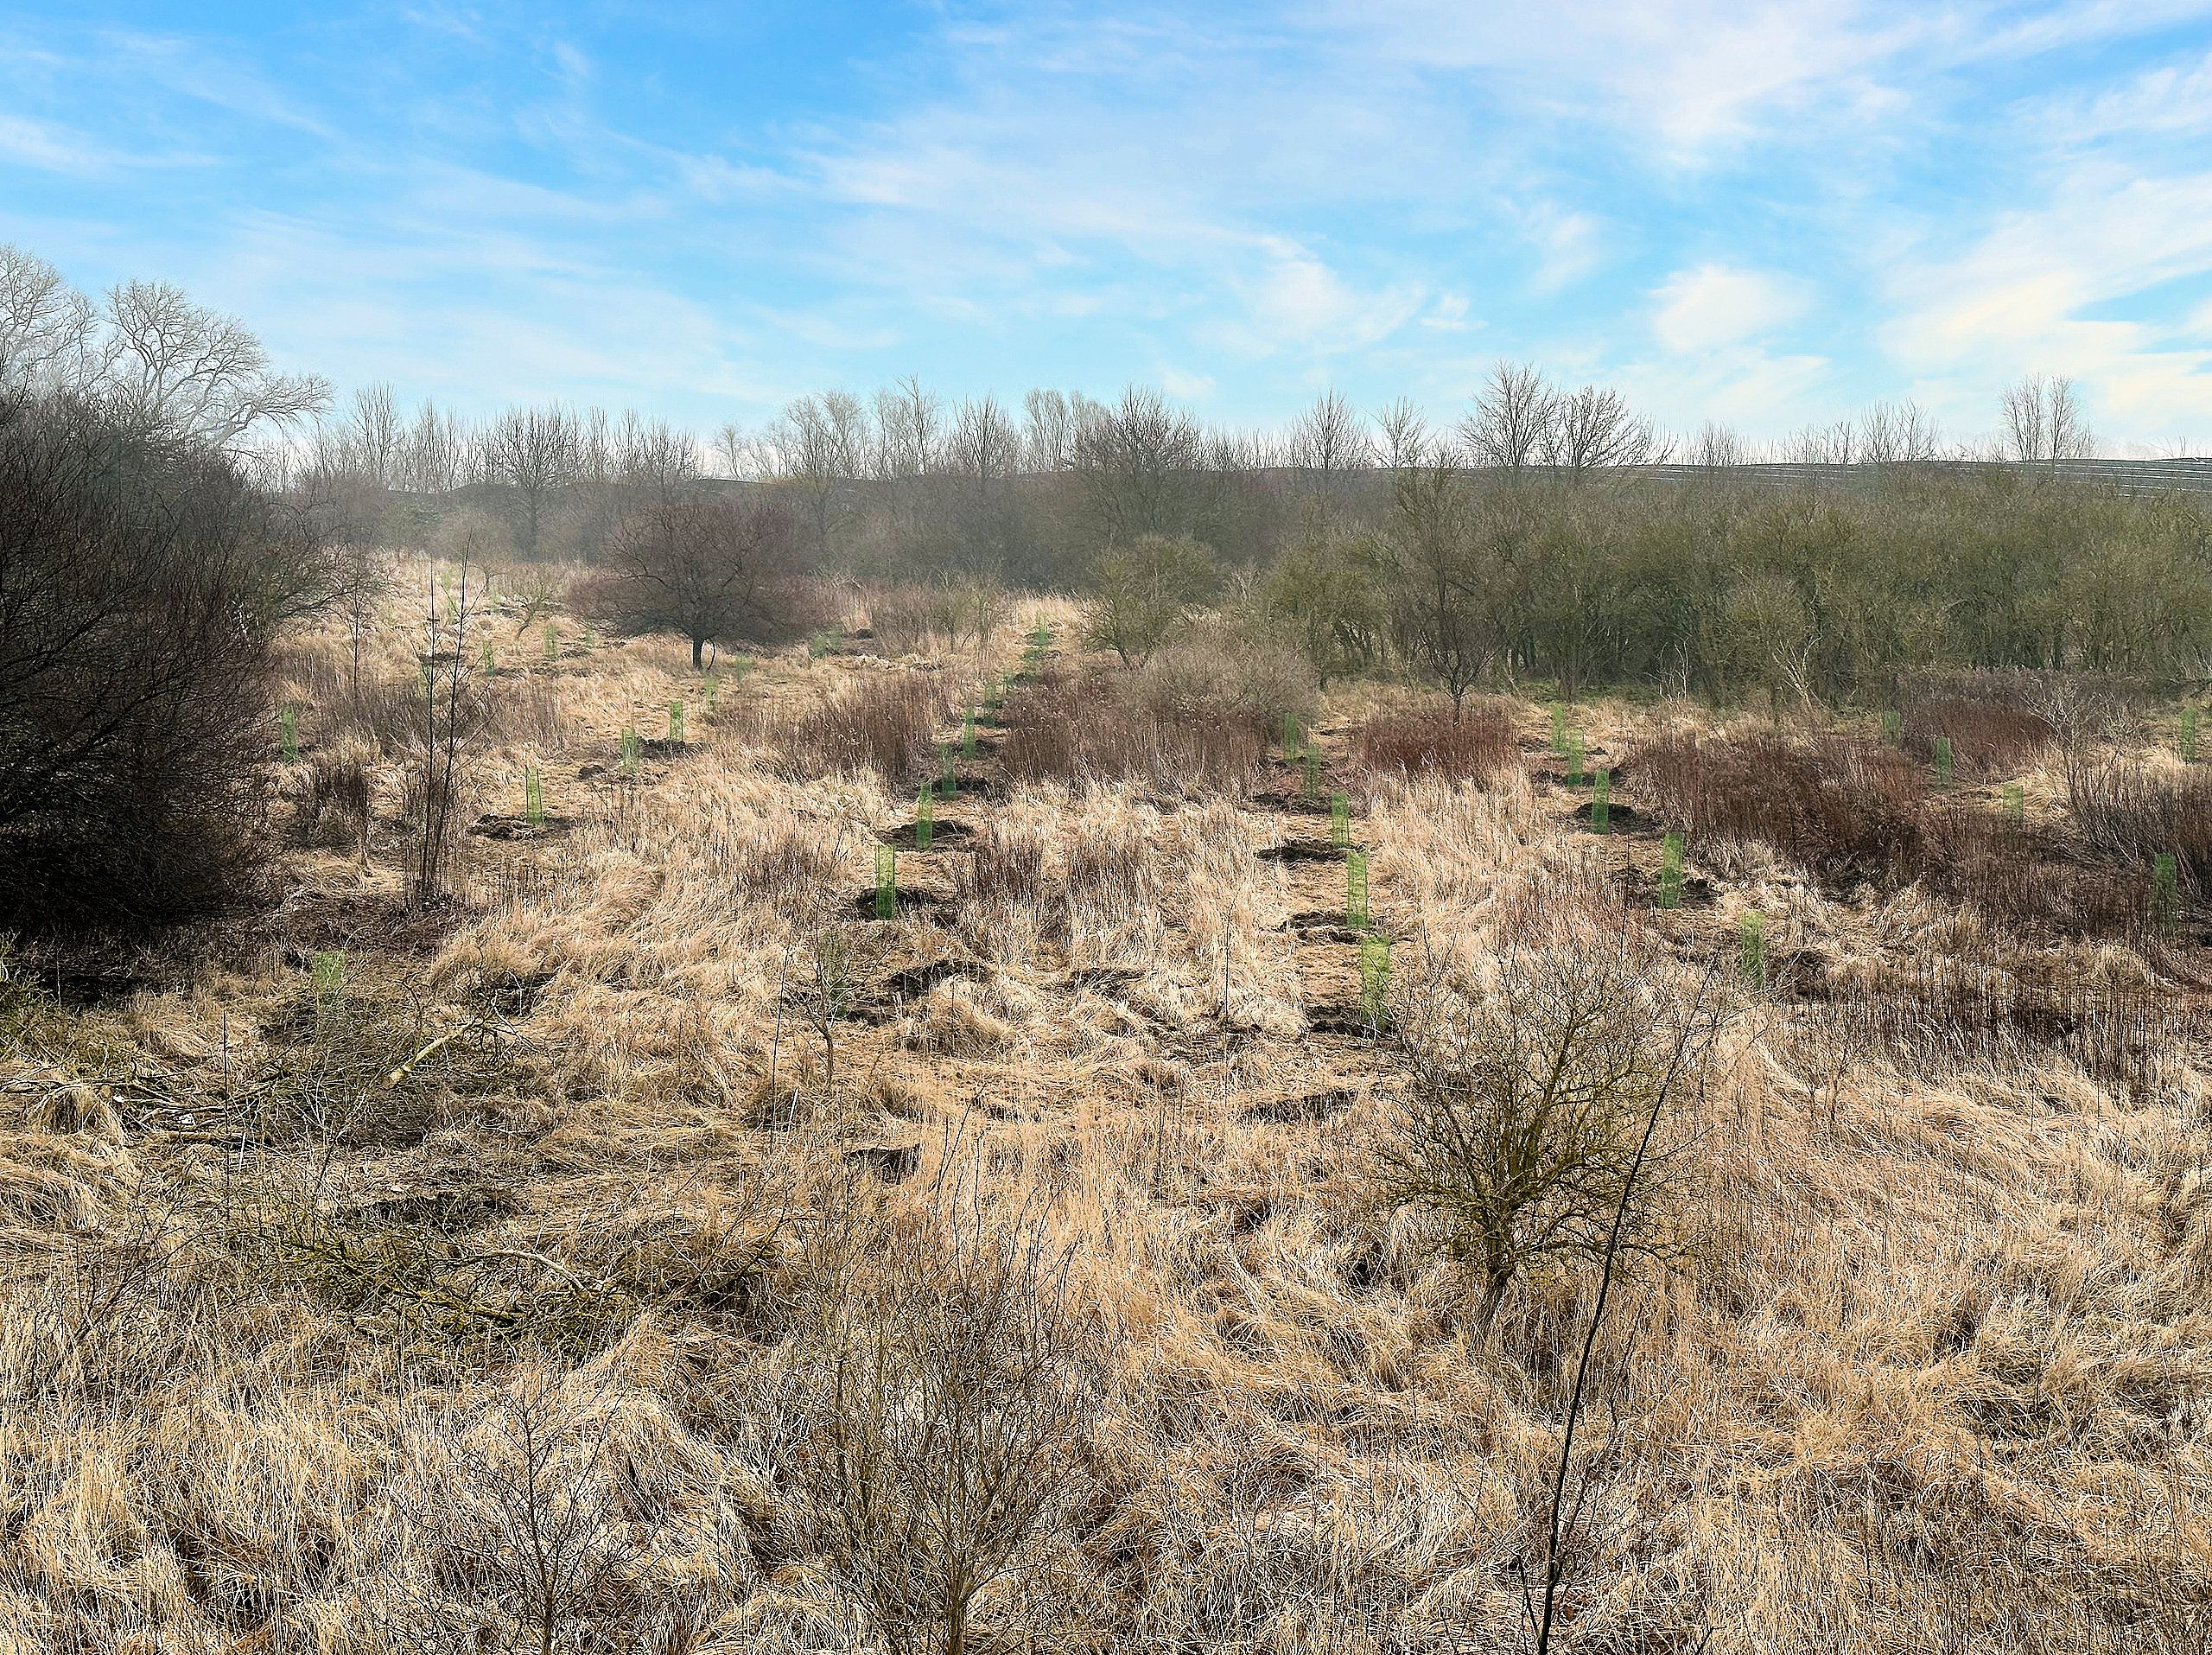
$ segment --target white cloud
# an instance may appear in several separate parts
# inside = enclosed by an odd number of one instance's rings
[[[1761,335],[1803,313],[1808,297],[1798,283],[1770,274],[1717,264],[1708,264],[1673,274],[1653,295],[1658,305],[1652,326],[1662,347],[1676,355],[1700,352]]]

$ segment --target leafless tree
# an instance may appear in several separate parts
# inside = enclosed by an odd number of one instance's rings
[[[1691,441],[1687,459],[1688,463],[1707,469],[1721,469],[1744,464],[1747,457],[1745,446],[1740,436],[1732,429],[1707,421]]]
[[[1552,416],[1545,425],[1538,449],[1545,463],[1579,482],[1599,469],[1655,463],[1665,458],[1665,449],[1649,423],[1635,416],[1618,390],[1586,385],[1573,392],[1559,394],[1554,400]]]
[[[2094,453],[2094,439],[2075,386],[2071,379],[2031,373],[2005,391],[2001,402],[2008,457],[2022,464],[2055,464],[2057,461],[2088,457]]]
[[[1556,421],[1561,417],[1560,399],[1533,363],[1496,363],[1459,431],[1471,464],[1500,469],[1517,476],[1544,452]]]
[[[479,468],[474,436],[455,415],[440,411],[432,401],[424,401],[400,442],[397,487],[431,496],[450,493],[471,480]]]
[[[509,409],[484,433],[481,461],[487,480],[505,485],[512,491],[518,518],[519,550],[524,557],[536,557],[548,512],[556,493],[577,478],[582,451],[581,429],[575,414],[557,404]]]
[[[1374,415],[1380,438],[1378,461],[1393,472],[1421,463],[1432,446],[1427,419],[1408,398],[1401,397],[1384,405]]]
[[[1925,463],[1936,458],[1942,447],[1938,434],[1924,411],[1914,400],[1897,404],[1878,403],[1869,409],[1861,422],[1860,459],[1870,464]]]
[[[1112,408],[1090,404],[1077,434],[1074,464],[1085,489],[1094,534],[1105,544],[1126,542],[1141,535],[1171,533],[1187,526],[1192,486],[1203,460],[1204,434],[1196,422],[1148,388],[1130,386]]]
[[[579,586],[575,600],[577,608],[622,630],[677,629],[692,641],[694,670],[702,667],[706,644],[782,635],[792,624],[796,603],[792,521],[780,504],[749,494],[741,499],[680,500],[653,506],[625,519],[607,545],[604,570]]]
[[[840,390],[799,398],[786,406],[774,438],[785,463],[785,474],[798,498],[817,560],[830,558],[849,507],[852,481],[867,474],[874,439],[866,410],[858,398]]]
[[[1384,543],[1393,578],[1392,608],[1395,629],[1407,654],[1435,678],[1452,699],[1454,723],[1461,717],[1465,695],[1490,665],[1497,652],[1497,634],[1483,600],[1489,564],[1473,526],[1473,506],[1465,474],[1448,455],[1439,449],[1424,462],[1394,472],[1393,508]]]
[[[1054,473],[1066,468],[1073,460],[1076,419],[1067,398],[1056,390],[1033,389],[1024,398],[1025,429],[1024,436],[1027,467],[1040,473]]]
[[[100,347],[99,387],[103,401],[143,430],[186,437],[219,448],[231,448],[257,424],[287,427],[318,412],[328,403],[328,384],[316,376],[282,376],[270,372],[262,343],[236,321],[195,304],[180,290],[167,283],[130,282],[110,290],[104,315],[108,333]]]
[[[1848,466],[1861,457],[1859,447],[1859,431],[1853,422],[1847,418],[1824,424],[1806,426],[1792,439],[1788,450],[1789,458],[1797,463],[1809,465]]]
[[[97,313],[88,298],[70,286],[51,264],[13,244],[0,244],[0,391],[67,388],[85,384],[98,322]]]
[[[1339,474],[1365,469],[1374,462],[1373,449],[1350,401],[1340,392],[1332,390],[1323,393],[1294,426],[1289,435],[1288,463],[1329,479]]]
[[[381,489],[399,487],[404,432],[391,385],[381,382],[355,390],[340,434],[346,461]]]

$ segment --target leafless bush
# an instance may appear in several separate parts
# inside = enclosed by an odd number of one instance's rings
[[[401,1419],[404,1460],[391,1484],[396,1499],[376,1600],[390,1617],[386,1631],[405,1649],[458,1654],[490,1648],[554,1655],[555,1651],[606,1647],[601,1633],[633,1607],[635,1565],[644,1542],[634,1531],[602,1416],[613,1402],[607,1378],[569,1381],[585,1395],[571,1399],[553,1372],[534,1362],[499,1390],[452,1409],[412,1408]]]
[[[1169,726],[1226,717],[1264,740],[1280,728],[1286,711],[1306,719],[1317,704],[1313,671],[1287,637],[1258,620],[1241,614],[1234,619],[1212,619],[1194,627],[1152,654],[1132,675],[1122,692],[1134,707]]]
[[[20,923],[93,926],[170,916],[223,901],[251,875],[260,847],[256,768],[273,746],[266,691],[277,627],[327,596],[336,575],[306,521],[257,493],[230,461],[169,437],[128,434],[88,406],[62,399],[0,396],[0,913]]]
[[[2069,804],[2074,824],[2094,852],[2126,863],[2149,865],[2158,854],[2174,856],[2178,878],[2196,888],[2212,877],[2212,769],[2195,767],[2170,772],[2158,770],[2125,754],[2107,753],[2099,759],[2069,767]]]
[[[936,762],[936,729],[945,716],[944,691],[932,678],[901,672],[868,679],[804,713],[784,741],[785,767],[794,776],[810,777],[871,769],[891,786],[902,786],[925,775]]]
[[[1140,780],[1165,792],[1191,797],[1249,792],[1265,767],[1268,737],[1256,722],[1231,707],[1189,703],[1166,712],[1132,703],[1116,683],[1102,675],[1049,674],[1010,703],[1001,758],[1010,777],[1074,782]]]
[[[1501,704],[1479,702],[1466,707],[1457,722],[1449,710],[1394,711],[1376,716],[1362,726],[1355,741],[1359,762],[1375,774],[1409,776],[1432,774],[1484,780],[1516,767],[1520,755],[1519,740],[1510,711]]]
[[[1007,618],[1012,604],[1003,588],[984,578],[947,578],[925,585],[886,585],[868,589],[864,595],[869,623],[878,640],[888,650],[902,652],[918,651],[932,640],[942,640],[957,646],[980,646]]]
[[[2014,775],[2054,743],[2058,733],[2049,714],[2036,704],[2042,686],[2018,674],[1957,674],[1916,679],[1900,700],[1901,733],[1907,743],[1923,759],[1932,759],[1936,737],[1950,741],[1955,767],[1960,775],[1980,778]]]
[[[1766,844],[1808,867],[1828,872],[1891,872],[1909,864],[1918,850],[1926,784],[1916,765],[1892,749],[1839,735],[1796,738],[1764,733],[1726,738],[1675,728],[1636,745],[1626,763],[1637,799],[1664,822],[1695,836]]]
[[[1039,1633],[1027,1594],[1016,1589],[1082,1497],[1085,1463],[1081,1448],[1103,1396],[1103,1354],[1068,1302],[1068,1252],[1052,1243],[1046,1213],[1036,1202],[988,1216],[973,1158],[961,1155],[919,1213],[900,1219],[881,1210],[850,1220],[824,1289],[819,1354],[804,1375],[808,1423],[794,1461],[804,1537],[860,1597],[893,1655],[1019,1646]]]
[[[1440,1248],[1471,1273],[1478,1290],[1474,1327],[1486,1337],[1509,1286],[1529,1268],[1562,1258],[1595,1259],[1607,1247],[1615,1216],[1632,1185],[1637,1197],[1622,1244],[1631,1253],[1661,1257],[1679,1243],[1680,1155],[1687,1125],[1685,1102],[1698,1085],[1721,1018],[1708,990],[1684,990],[1671,957],[1631,934],[1592,939],[1554,937],[1517,945],[1501,960],[1494,992],[1439,974],[1410,974],[1389,1007],[1412,1075],[1406,1100],[1377,1147],[1378,1188],[1386,1204],[1423,1209],[1438,1221]]]

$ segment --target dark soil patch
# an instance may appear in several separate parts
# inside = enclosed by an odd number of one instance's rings
[[[861,1146],[845,1150],[844,1158],[848,1162],[871,1170],[883,1183],[894,1184],[903,1181],[918,1168],[919,1144],[887,1146]]]
[[[573,828],[573,818],[549,814],[534,825],[523,817],[495,814],[487,814],[479,818],[467,830],[468,835],[499,841],[532,841],[564,837]]]
[[[958,848],[974,838],[973,830],[965,824],[950,821],[938,821],[933,824],[931,844],[925,848],[918,845],[918,824],[911,822],[878,836],[880,842],[903,849],[933,850]]]
[[[895,892],[896,912],[899,914],[942,911],[947,905],[947,899],[936,894],[900,889]],[[875,888],[871,886],[855,895],[847,906],[857,917],[870,919],[877,918],[877,894]]]
[[[1346,857],[1346,850],[1325,840],[1292,839],[1260,849],[1256,854],[1260,860],[1281,863],[1313,863],[1341,861]]]
[[[1378,1031],[1363,1008],[1356,1004],[1326,1004],[1309,1008],[1307,1021],[1311,1032],[1364,1039],[1373,1038]]]
[[[1609,805],[1609,831],[1648,832],[1651,828],[1650,820],[1630,806],[1614,800]],[[1576,819],[1586,824],[1594,820],[1595,801],[1584,801],[1573,813]]]
[[[1264,1100],[1249,1106],[1244,1112],[1248,1118],[1276,1123],[1325,1121],[1334,1118],[1355,1101],[1356,1094],[1346,1089],[1338,1088],[1294,1097]]]

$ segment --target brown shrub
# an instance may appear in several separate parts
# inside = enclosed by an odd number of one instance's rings
[[[1500,704],[1478,703],[1470,705],[1456,724],[1448,710],[1400,710],[1376,715],[1362,726],[1354,742],[1359,763],[1376,774],[1409,777],[1429,774],[1483,781],[1516,766],[1520,754],[1518,738],[1509,710]]]
[[[1243,793],[1255,786],[1266,763],[1268,738],[1256,719],[1234,708],[1206,702],[1165,709],[1134,703],[1115,682],[1100,674],[1080,676],[1052,673],[1010,703],[1001,757],[1009,777],[1030,780],[1052,780],[1075,785],[1088,781],[1140,780],[1164,792],[1185,797]]]
[[[1728,739],[1676,729],[1637,744],[1626,764],[1639,799],[1663,821],[1697,837],[1765,844],[1808,867],[1827,873],[1893,871],[1913,863],[1919,853],[1925,783],[1917,767],[1905,755],[1872,743],[1840,735],[1795,738],[1764,733]]]
[[[2054,742],[2056,733],[2048,716],[2027,703],[2028,689],[2005,677],[1982,683],[1972,678],[1951,681],[1955,688],[1927,688],[1907,697],[1901,710],[1901,734],[1907,745],[1924,761],[1933,761],[1936,738],[1947,738],[1951,743],[1955,772],[1963,777],[1985,778],[2017,775]]]
[[[2173,855],[2180,881],[2200,889],[2212,875],[2212,768],[2192,767],[2177,771],[2162,771],[2117,753],[2098,761],[2068,766],[2069,805],[2076,827],[2094,852],[2130,863],[2149,864],[2158,854]]]
[[[785,769],[802,779],[871,769],[891,786],[915,782],[933,767],[936,732],[949,710],[944,691],[934,680],[918,673],[873,678],[804,713],[785,740]]]

